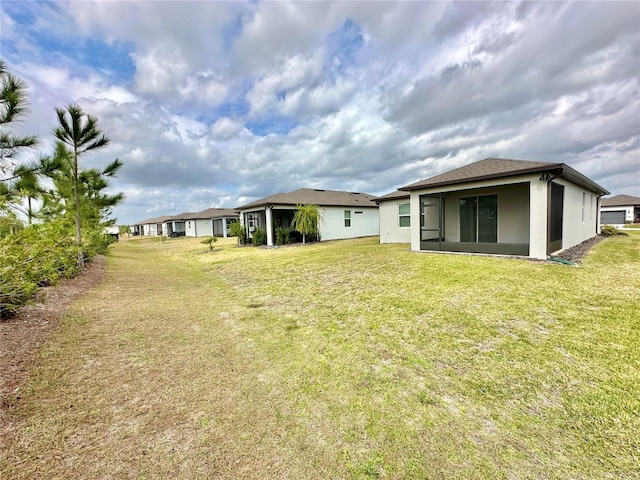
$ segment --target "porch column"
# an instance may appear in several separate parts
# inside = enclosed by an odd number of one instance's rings
[[[272,218],[272,206],[265,206],[266,218],[266,230],[267,242],[267,246],[273,246],[273,226],[272,228],[273,223]]]
[[[529,251],[529,256],[533,258],[543,259],[547,259],[548,229],[548,183],[544,180],[532,179],[530,183],[530,228]]]
[[[222,218],[223,234],[223,238],[227,238],[227,221],[225,217]]]
[[[410,192],[410,219],[411,225],[410,230],[411,250],[416,251],[420,251],[421,229],[421,215],[420,192]]]

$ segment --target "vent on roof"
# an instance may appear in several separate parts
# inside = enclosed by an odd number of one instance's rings
[[[314,189],[314,191],[321,192],[325,192],[325,190],[323,189]]]

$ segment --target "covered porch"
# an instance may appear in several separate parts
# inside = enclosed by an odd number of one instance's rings
[[[291,233],[291,239],[294,243],[298,238],[291,226],[296,209],[288,206],[267,206],[260,209],[250,211],[242,212],[242,221],[248,239],[253,238],[253,234],[258,227],[266,232],[267,246],[273,246],[275,242],[275,230],[280,227],[290,229]]]
[[[442,191],[419,195],[420,233],[420,250],[530,256],[530,182],[513,184],[454,191]]]

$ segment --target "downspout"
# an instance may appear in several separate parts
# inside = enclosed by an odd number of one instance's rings
[[[597,236],[600,232],[600,216],[601,198],[606,194],[601,194],[597,196],[596,205],[596,216],[595,229],[595,233]]]

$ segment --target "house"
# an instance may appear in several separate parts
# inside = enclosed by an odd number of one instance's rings
[[[600,210],[600,224],[607,224],[617,226],[622,226],[627,223],[640,223],[640,197],[622,194],[607,198],[602,198]]]
[[[374,201],[376,197],[365,193],[302,188],[288,193],[278,193],[255,201],[239,207],[241,222],[247,233],[247,238],[251,238],[256,228],[260,228],[266,231],[267,245],[273,245],[275,236],[275,228],[280,227],[291,228],[291,224],[298,205],[314,204],[318,206],[322,217],[319,227],[321,240],[328,240],[352,238],[379,235],[379,223],[378,208]]]
[[[133,236],[171,236],[175,232],[184,231],[184,222],[179,219],[178,216],[162,216],[148,219],[135,223],[131,225]]]
[[[112,225],[110,226],[106,226],[104,229],[104,234],[112,238],[113,240],[118,241],[119,239],[119,233],[120,229],[118,225]]]
[[[239,214],[237,210],[225,208],[211,208],[195,213],[185,218],[186,226],[186,236],[195,237],[215,236],[220,237],[228,237],[229,228],[232,222],[239,221]]]
[[[598,216],[600,197],[610,192],[564,163],[553,163],[496,158],[488,158],[403,187],[398,190],[410,192],[411,249],[415,251],[440,251],[516,255],[542,259],[554,253],[576,245],[598,233]]]
[[[132,226],[131,224],[133,236],[156,236],[164,234],[164,220],[169,217],[156,217],[148,219],[135,223]]]
[[[410,193],[406,191],[400,191],[398,190],[377,198],[376,203],[379,208],[379,227],[380,243],[410,243],[411,239]]]

